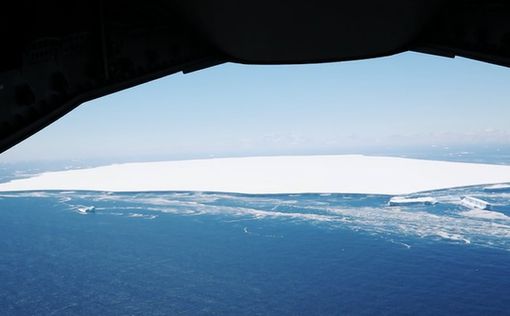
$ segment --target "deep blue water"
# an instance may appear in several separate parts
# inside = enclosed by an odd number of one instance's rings
[[[510,192],[486,192],[481,186],[422,193],[418,196],[434,197],[439,204],[388,207],[389,196],[340,194],[326,195],[250,195],[186,192],[137,193],[124,194],[101,192],[30,192],[0,195],[0,315],[284,315],[363,315],[374,314],[397,315],[510,315]],[[458,202],[465,194],[492,202],[494,210],[484,213],[472,213]],[[95,214],[80,214],[77,210],[84,206],[95,206]]]

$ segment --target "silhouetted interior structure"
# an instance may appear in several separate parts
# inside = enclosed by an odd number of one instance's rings
[[[256,64],[316,63],[369,58],[389,55],[410,50],[449,57],[462,56],[505,66],[510,66],[510,2],[485,0],[440,1],[436,0],[336,0],[235,1],[231,0],[199,1],[195,0],[177,1],[148,0],[144,1],[94,1],[72,0],[25,1],[21,0],[3,7],[0,20],[2,43],[0,63],[0,153],[59,118],[82,102],[180,71],[189,72],[225,62]]]

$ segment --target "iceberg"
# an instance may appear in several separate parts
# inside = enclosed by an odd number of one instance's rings
[[[76,208],[76,209],[78,213],[83,214],[95,213],[95,207],[93,206],[80,206]]]
[[[26,179],[17,179],[0,184],[0,191],[82,190],[116,192],[187,191],[243,193],[247,194],[352,193],[373,194],[406,195],[418,192],[475,185],[485,185],[510,182],[510,166],[440,161],[391,157],[355,155],[318,155],[316,156],[278,156],[204,159],[117,164],[86,169],[69,170],[43,173]]]
[[[395,196],[390,199],[388,203],[388,206],[410,205],[417,205],[415,204],[422,205],[433,205],[438,203],[438,202],[435,198],[429,197],[423,197],[409,198],[397,196]]]
[[[496,184],[494,185],[488,186],[484,188],[484,191],[491,192],[510,192],[510,184]]]
[[[474,208],[484,210],[490,210],[492,206],[491,205],[490,203],[481,199],[469,196],[465,196],[461,198],[461,205],[462,205],[469,208],[474,209]]]

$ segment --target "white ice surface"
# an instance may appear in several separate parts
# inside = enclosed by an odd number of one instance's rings
[[[493,184],[495,185],[488,186],[483,189],[489,191],[495,190],[493,191],[503,191],[510,190],[510,185],[506,184]]]
[[[397,196],[395,196],[390,199],[389,203],[392,204],[396,205],[415,204],[433,204],[437,203],[437,200],[431,197],[425,197],[409,198]]]
[[[510,182],[510,166],[437,161],[389,157],[381,157],[357,155],[331,155],[327,156],[290,156],[227,158],[119,164],[94,168],[44,173],[27,179],[20,179],[0,184],[0,191],[53,190],[88,190],[124,192],[129,191],[206,191],[252,193],[354,193],[399,195],[437,189],[474,185]]]

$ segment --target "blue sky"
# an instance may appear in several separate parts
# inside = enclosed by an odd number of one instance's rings
[[[197,157],[362,152],[375,148],[404,148],[408,146],[436,146],[473,145],[487,143],[510,145],[510,93],[507,86],[510,81],[510,69],[460,58],[451,59],[414,53],[407,53],[389,57],[359,61],[323,64],[282,66],[254,66],[226,64],[185,75],[177,74],[85,103],[60,120],[0,156],[0,162],[63,159],[100,159],[135,160],[174,159]]]

